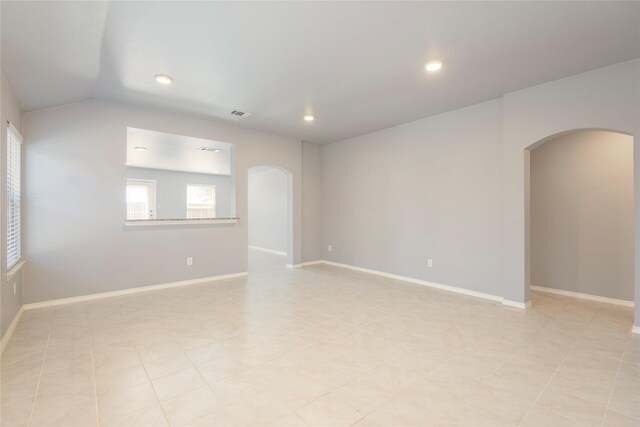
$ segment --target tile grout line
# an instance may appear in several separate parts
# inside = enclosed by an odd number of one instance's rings
[[[572,334],[575,339],[574,343],[560,361],[555,370],[553,370],[553,363],[550,367],[552,371],[546,370],[550,375],[550,379],[544,386],[542,390],[534,400],[529,397],[529,402],[533,401],[533,405],[528,409],[520,420],[515,423],[515,425],[522,425],[525,418],[532,412],[534,407],[538,404],[545,392],[547,392],[550,385],[559,375],[563,375],[566,370],[563,366],[570,366],[569,359],[573,352],[580,351],[578,352],[586,351],[579,347],[591,348],[590,343],[585,340],[589,340],[599,337],[596,335],[598,332],[598,314],[603,312],[604,308],[596,308],[591,320],[584,319],[582,322],[582,328],[578,330],[578,336],[574,331]],[[326,330],[295,315],[293,315],[295,319],[303,321],[306,326],[307,322],[313,328],[317,328],[327,333],[328,338],[319,341],[312,344],[303,342],[304,340],[300,338],[292,331],[290,331],[282,327],[275,327],[283,331],[284,335],[294,337],[300,340],[300,343],[304,345],[307,348],[317,348],[322,346],[322,344],[328,340],[332,341],[336,338],[340,338],[343,336],[350,334],[347,332],[337,333]],[[42,378],[46,364],[47,357],[49,358],[54,354],[50,353],[57,348],[56,342],[57,342],[53,334],[55,328],[52,327],[49,332],[45,345],[45,349],[43,358],[43,362],[38,379],[36,394],[36,396],[32,405],[30,417],[28,422],[31,423],[31,419],[34,415],[35,401],[41,385]],[[343,311],[345,307],[342,305],[333,304],[331,305],[322,305],[323,310],[317,310],[321,313],[341,319]],[[94,391],[97,395],[96,373],[98,370],[94,363],[100,356],[98,343],[101,341],[96,341],[96,350],[95,354],[96,359],[94,359],[93,344],[93,340],[90,347],[94,382]],[[356,421],[356,423],[365,418],[370,414],[376,411],[379,407],[392,400],[397,398],[401,391],[412,385],[410,384],[409,386],[403,387],[389,396],[385,401],[372,410],[368,410],[363,416]],[[336,393],[334,393],[343,386],[337,386],[321,396],[304,404],[307,405],[316,400],[332,392],[340,401],[343,402],[348,406],[353,408],[353,406],[346,401],[347,397],[344,398]],[[614,377],[614,385],[616,379],[622,377],[621,366],[623,365],[625,352],[629,347],[631,341],[627,338],[622,355],[622,358]],[[543,408],[553,414],[555,414],[559,417],[561,416],[568,420],[575,421],[570,416],[562,415],[554,410],[551,410],[542,404],[539,408]],[[395,363],[385,362],[385,360],[378,358],[378,355],[373,352],[370,354],[374,360],[385,363],[388,363],[392,365],[396,365]],[[140,346],[134,346],[140,361],[142,352],[145,351],[142,345]],[[607,406],[605,409],[605,416],[602,417],[602,423],[604,423],[604,419],[610,403],[613,392],[613,386],[609,396],[609,400],[607,400]],[[166,414],[154,387],[154,394],[155,394],[163,412],[164,418],[168,421],[167,412]],[[196,370],[202,378],[202,373],[205,372],[204,366],[202,371],[199,368],[187,355],[188,358],[196,369]],[[229,302],[237,305],[240,295],[235,293]],[[147,378],[153,387],[153,382],[150,378],[146,366],[143,361],[143,367]],[[456,354],[465,353],[466,350],[456,348],[449,353]],[[403,330],[396,327],[399,325],[391,325],[389,330],[395,332]],[[298,416],[303,424],[307,422],[297,414],[297,410],[295,410],[289,414]],[[312,306],[301,303],[300,302],[301,308],[313,310]],[[509,356],[501,358],[503,359],[499,366],[504,366],[509,357]],[[199,420],[217,412],[216,410],[196,419]],[[269,359],[268,361],[264,361],[253,368],[267,364],[273,359]],[[134,330],[130,328],[129,335],[131,338],[138,335],[134,334]],[[393,342],[391,341],[387,341],[387,338],[381,336],[375,335],[377,338],[387,342]],[[367,370],[366,370],[353,378],[357,378],[366,375]],[[351,328],[355,331],[366,326],[358,325],[360,326]],[[167,309],[165,304],[157,306],[161,309]],[[205,380],[210,389],[212,384],[215,384],[215,381],[210,383]],[[343,321],[344,325],[351,325],[350,321]],[[359,340],[355,340],[353,344],[363,344]],[[296,302],[292,299],[291,301],[288,300],[285,302],[293,304]],[[208,336],[212,337],[217,342],[219,342],[217,338],[212,336],[210,332]],[[510,355],[517,351],[517,349],[512,351],[506,352]],[[321,297],[324,302],[324,296],[319,294],[315,296]],[[444,362],[439,362],[434,366],[440,366]],[[225,408],[221,407],[221,412],[226,413]],[[284,354],[291,353],[291,350],[287,350]],[[184,353],[190,350],[185,350],[179,349]],[[545,326],[542,326],[537,329],[544,329]],[[134,307],[127,306],[127,310]],[[95,333],[99,335],[97,327]],[[260,302],[269,302],[266,299]],[[100,417],[99,411],[97,412],[98,418]],[[592,324],[594,329],[589,329]],[[174,314],[174,310],[171,310],[171,314]],[[551,321],[547,320],[545,324],[549,323]],[[95,331],[91,328],[91,334]],[[428,375],[429,374],[424,374],[421,378]],[[275,357],[276,361],[280,355]],[[153,406],[148,406],[144,408],[150,408]],[[384,318],[380,322],[384,323]],[[138,321],[136,320],[131,320],[131,322]],[[51,338],[55,339],[52,343]],[[368,353],[373,350],[367,350]],[[38,421],[40,419],[36,419],[34,422]],[[279,297],[283,297],[280,293]],[[139,350],[139,348],[143,348],[143,350]],[[563,368],[563,372],[559,370]],[[565,408],[561,408],[558,410],[562,410]],[[189,302],[186,299],[185,302]],[[565,304],[565,310],[567,307]],[[603,307],[601,304],[599,307]],[[413,338],[413,334],[410,334]],[[416,384],[414,381],[412,384]],[[202,387],[202,388],[204,392],[204,387]],[[96,405],[98,403],[96,399]]]
[[[32,420],[35,409],[36,402],[38,397],[39,391],[44,369],[47,353],[49,348],[49,344],[51,336],[53,329],[53,320],[55,317],[55,310],[52,317],[51,322],[49,333],[47,337],[47,342],[45,346],[45,351],[40,372],[33,402],[32,407],[28,421],[28,424],[30,427]]]
[[[614,391],[616,382],[618,377],[624,360],[624,356],[627,349],[630,343],[630,339],[627,339],[627,342],[621,356],[620,360],[613,382],[609,396],[607,400],[607,404],[605,408],[605,411],[601,424],[603,427],[607,412],[609,408]]]
[[[567,352],[559,364],[551,377],[542,390],[538,395],[521,420],[518,424],[520,426],[524,421],[528,415],[535,406],[549,386],[553,380],[557,375],[561,367],[571,352],[576,348],[579,338],[577,338],[571,349]],[[582,331],[582,334],[584,334],[584,330],[592,323],[597,314],[601,310],[599,308]],[[559,414],[555,411],[545,407],[545,408],[549,410],[555,414],[562,416],[573,421],[579,422],[565,415]],[[600,303],[600,308],[602,305]]]
[[[216,398],[216,399],[220,400],[221,406],[223,407],[222,410],[229,418],[232,418],[225,408],[226,403],[221,400],[211,386],[209,382],[205,379],[197,365],[191,358],[186,351],[182,350],[187,359],[188,359],[206,385],[206,386]],[[197,418],[190,422],[195,422],[208,416],[214,412],[210,412],[200,417]],[[222,344],[215,336],[211,335],[211,336],[215,341],[215,343],[221,345],[226,352],[227,350]],[[228,378],[233,375],[226,376],[220,380]],[[197,347],[189,350],[193,350],[199,348]],[[193,389],[189,391],[185,392],[186,393],[193,391]],[[210,333],[207,328],[207,332]],[[200,347],[205,347],[205,345]],[[201,388],[205,387],[200,387]]]
[[[96,376],[95,371],[95,361],[93,351],[93,330],[90,322],[88,313],[86,313],[87,319],[87,324],[89,328],[90,342],[90,353],[91,357],[92,373],[94,384],[93,383],[95,401],[96,417],[97,426],[101,426],[98,401],[97,384]]]
[[[412,383],[398,389],[391,393],[388,399],[377,405],[368,412],[363,414],[361,417],[354,421],[351,425],[352,426],[359,422],[374,412],[388,402],[389,402],[396,398],[400,393],[414,384]],[[355,376],[345,383],[338,387],[308,402],[304,405],[294,411],[307,425],[306,420],[296,411],[332,393],[334,393],[345,385],[354,380],[375,369],[375,367]],[[397,366],[386,361],[371,353],[367,350],[364,351],[376,360],[376,362],[396,367]],[[334,395],[341,401],[353,409],[357,412],[361,412],[359,410],[347,402],[338,394]],[[352,329],[356,330],[361,330],[360,328],[378,322],[374,321],[363,326],[357,326]],[[387,339],[374,335],[376,339],[380,339],[384,341],[389,342]],[[425,373],[419,379],[414,382],[417,383],[422,378],[429,374]],[[443,361],[436,365],[439,366],[445,362]],[[391,326],[389,327],[397,331],[399,330]],[[313,346],[321,344],[318,343]]]
[[[134,344],[133,347],[134,347],[139,360],[145,372],[145,374],[157,400],[164,417],[167,422],[167,425],[170,425],[163,408],[160,402],[160,400],[153,386],[153,383],[149,375],[145,365],[140,355],[137,345]],[[135,412],[143,410],[151,407],[153,405],[149,405],[130,412],[124,415],[123,414],[123,418],[130,415]],[[122,316],[121,309],[118,309],[118,313],[123,321],[124,317]],[[121,370],[128,369],[126,368],[122,368],[116,371],[117,374]],[[97,382],[96,385],[96,396],[98,396],[97,393]],[[119,386],[111,386],[111,388],[116,388]],[[132,337],[127,337],[128,341]],[[96,399],[96,405],[97,403],[97,397]],[[94,371],[95,373],[95,366]]]
[[[555,375],[555,371],[554,373],[549,381],[545,386],[541,392],[518,422],[517,426],[520,426],[530,411],[535,405],[537,401]],[[517,348],[507,356],[501,365],[496,372],[504,366],[510,358],[518,352]],[[548,318],[539,328],[536,334],[540,332],[546,326],[551,322]],[[558,367],[559,368],[562,364],[565,358],[563,358]],[[491,378],[492,377],[488,377],[485,381]],[[534,304],[532,300],[532,306]],[[568,355],[570,351],[566,354]],[[482,383],[484,384],[484,380]]]
[[[159,406],[166,421],[168,426],[171,425],[168,418],[161,401],[153,384],[153,380],[151,378],[149,374],[146,366],[140,354],[137,344],[136,345],[134,341],[134,347],[139,360],[144,370],[151,387],[157,400]],[[148,407],[138,409],[140,410],[148,408]],[[122,317],[120,309],[118,311]],[[132,413],[137,411],[133,411]]]

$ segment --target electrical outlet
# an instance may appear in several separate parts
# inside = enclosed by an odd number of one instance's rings
[[[192,266],[193,264],[193,258],[191,257],[187,257],[186,262],[187,266]]]
[[[328,245],[328,252],[332,252],[332,245]]]
[[[16,295],[17,291],[17,286],[15,282],[13,285],[13,295]]]
[[[433,261],[432,259],[428,259],[427,261],[427,265],[429,268],[433,267]]]

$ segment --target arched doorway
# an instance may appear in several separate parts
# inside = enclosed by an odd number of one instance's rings
[[[269,165],[260,165],[249,168],[248,173],[248,230],[249,264],[250,270],[265,265],[292,266],[294,262],[293,251],[293,174],[286,169],[279,166]]]
[[[633,137],[626,133],[599,129],[578,129],[551,135],[525,148],[525,286],[537,290],[632,306],[634,298],[634,255],[635,235],[634,231],[633,158]]]

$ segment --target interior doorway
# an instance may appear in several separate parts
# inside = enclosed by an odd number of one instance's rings
[[[531,289],[632,306],[634,298],[634,202],[633,137],[622,133],[604,130],[581,129],[548,137],[528,148],[528,157],[527,226],[529,284]]]
[[[251,167],[248,172],[248,258],[249,271],[254,271],[275,268],[282,268],[293,265],[293,177],[292,173],[281,167],[269,165]]]

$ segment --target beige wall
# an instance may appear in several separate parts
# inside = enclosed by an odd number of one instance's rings
[[[530,267],[529,160],[530,150],[548,137],[575,129],[610,129],[638,136],[640,132],[640,58],[506,94],[500,99],[323,146],[323,257],[333,261],[454,286],[499,296],[523,306],[529,301]],[[640,326],[640,274],[635,280],[636,326]],[[640,230],[640,205],[636,197],[635,229]],[[636,241],[635,264],[640,266],[640,235]],[[634,176],[636,192],[640,193],[640,173]],[[640,150],[634,151],[636,165],[640,164]],[[426,267],[426,258],[433,258],[433,268]],[[333,252],[327,252],[327,245],[332,245]]]
[[[288,247],[288,227],[289,223],[288,202],[288,174],[279,168],[266,166],[260,166],[249,169],[248,184],[248,245],[281,252],[287,253]]]
[[[302,232],[302,258],[303,262],[308,262],[322,259],[322,233],[323,211],[322,176],[322,146],[317,144],[306,142],[302,142],[302,188],[303,186],[302,197],[303,227]]]
[[[462,288],[500,297],[502,292],[501,217],[501,148],[502,102],[498,99],[327,145],[323,148],[324,230],[324,255],[327,260]],[[433,267],[428,267],[428,259],[433,259]]]
[[[509,300],[524,302],[529,300],[530,268],[530,254],[529,171],[530,151],[550,137],[568,131],[583,129],[608,129],[639,136],[640,130],[639,114],[640,106],[640,58],[576,75],[503,95],[503,125],[502,132],[503,160],[502,164],[503,238],[503,271],[504,297]],[[640,235],[637,241],[635,265],[640,267]],[[640,326],[640,303],[636,302],[635,316],[636,326]],[[635,278],[635,295],[640,299],[640,275]],[[636,230],[640,230],[640,204],[636,208]],[[635,165],[640,165],[640,150],[634,150]],[[636,185],[636,191],[640,190],[640,174],[636,173],[634,178]]]
[[[24,270],[25,291],[24,302],[28,303],[247,271],[247,170],[261,164],[277,165],[293,173],[293,263],[301,263],[302,231],[302,144],[299,140],[247,130],[218,123],[100,101],[86,101],[79,103],[23,114],[23,124],[25,141],[24,208],[24,247],[28,261]],[[124,227],[126,166],[126,127],[135,127],[234,143],[236,152],[236,212],[240,218],[237,224],[205,226]],[[186,257],[193,257],[193,266],[186,266]]]
[[[531,185],[531,271],[532,284],[571,291],[633,301],[634,257],[633,137],[619,133],[600,131],[579,131],[552,139],[532,151],[530,159]]]

